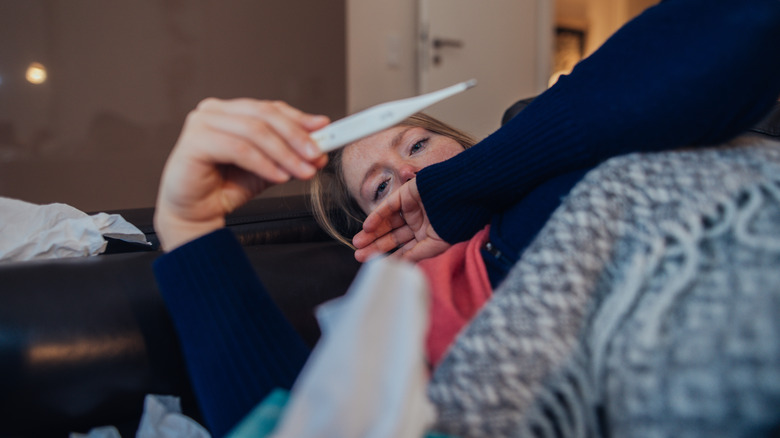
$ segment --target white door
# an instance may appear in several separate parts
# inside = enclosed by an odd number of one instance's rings
[[[546,88],[549,76],[552,53],[553,30],[553,13],[551,0],[419,0],[418,33],[418,79],[419,93],[433,91],[474,77],[478,82],[476,87],[429,108],[426,112],[470,133],[482,139],[499,127],[502,112],[518,99],[534,96]]]

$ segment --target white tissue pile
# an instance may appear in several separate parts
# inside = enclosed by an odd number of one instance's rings
[[[103,235],[131,242],[148,244],[143,232],[125,220],[120,215],[103,213],[89,215],[71,206],[59,203],[44,205],[38,205],[14,199],[0,197],[0,261],[17,261],[98,255],[106,250],[107,243]]]

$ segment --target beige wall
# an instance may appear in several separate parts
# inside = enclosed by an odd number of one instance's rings
[[[411,96],[422,91],[418,83],[418,28],[419,0],[347,0],[347,109],[352,112],[386,101]],[[535,13],[533,17],[517,16],[513,22],[520,26],[529,21],[538,28],[539,37],[512,42],[509,38],[502,39],[502,44],[490,46],[491,54],[512,53],[538,53],[534,61],[524,65],[526,75],[541,77],[536,81],[542,88],[546,85],[550,67],[550,53],[541,56],[539,47],[548,47],[552,51],[551,35],[543,34],[547,28],[539,22],[550,22],[552,18],[551,6],[541,0],[537,2],[530,2]],[[493,35],[498,34],[494,26],[481,33]],[[481,7],[490,8],[489,2],[482,5],[479,0],[473,1]],[[480,21],[469,17],[474,26],[481,26]],[[474,117],[466,114],[467,118],[479,119],[485,116],[480,113]],[[490,84],[482,83],[479,90],[485,90]],[[464,10],[453,10],[451,15],[455,16]],[[495,118],[496,124],[500,118],[500,110]],[[460,114],[470,109],[458,109]],[[452,22],[459,22],[458,18],[452,17]],[[467,126],[461,122],[458,126]],[[523,79],[517,82],[527,82]],[[496,24],[491,22],[487,26]]]
[[[288,0],[281,2],[230,0],[139,0],[131,2],[95,0],[27,0],[0,2],[0,178],[0,195],[41,203],[65,202],[87,211],[152,206],[163,163],[176,138],[186,113],[205,97],[252,97],[285,100],[303,109],[337,118],[346,114],[345,0]],[[49,81],[36,87],[23,81],[24,68],[34,60],[48,67]]]
[[[0,1],[0,194],[40,203],[64,202],[89,211],[153,205],[157,184],[165,157],[177,137],[183,117],[201,98],[246,96],[286,100],[308,111],[324,113],[336,118],[383,101],[412,95],[417,92],[416,41],[417,0],[291,0],[275,2],[236,0],[141,0],[130,2],[95,0]],[[618,26],[657,0],[556,0],[556,22],[586,30],[588,37],[586,52],[600,45]],[[20,79],[24,68],[32,61],[44,62],[50,69],[50,81],[35,87]],[[302,191],[299,183],[272,190],[269,195]]]
[[[416,59],[416,34],[417,0],[347,0],[347,107],[350,113],[384,101],[407,97],[415,94],[417,90]]]

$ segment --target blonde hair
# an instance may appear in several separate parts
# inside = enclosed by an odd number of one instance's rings
[[[362,210],[349,192],[344,178],[342,154],[343,148],[329,153],[329,163],[311,181],[309,196],[312,210],[315,218],[321,227],[331,236],[338,241],[354,249],[351,240],[352,236],[361,230],[363,222],[367,216]],[[433,133],[452,138],[466,149],[474,145],[476,141],[470,135],[432,117],[422,113],[418,113],[402,121],[399,126],[421,127]]]

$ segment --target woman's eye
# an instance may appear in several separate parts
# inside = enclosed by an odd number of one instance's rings
[[[425,138],[420,140],[411,146],[410,150],[410,154],[413,154],[417,152],[423,148],[428,140],[428,138]]]
[[[378,200],[378,199],[383,192],[384,192],[388,185],[388,181],[386,180],[385,180],[378,185],[376,190],[375,192],[374,201]]]

